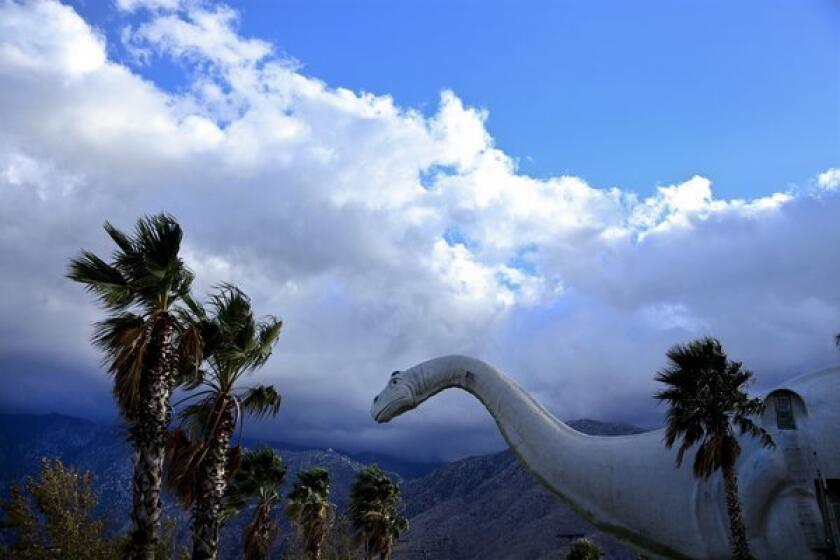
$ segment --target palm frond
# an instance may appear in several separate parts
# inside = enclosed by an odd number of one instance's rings
[[[210,298],[209,306],[212,310],[212,322],[215,326],[216,337],[214,341],[211,360],[214,364],[220,378],[220,385],[231,387],[243,373],[256,369],[264,365],[270,356],[278,338],[282,325],[280,321],[273,317],[269,317],[259,322],[255,319],[250,300],[239,288],[230,284],[221,284]]]
[[[183,385],[185,389],[190,390],[197,388],[203,380],[202,371],[200,367],[204,358],[205,346],[201,325],[193,322],[185,324],[181,323],[181,328],[178,334],[177,358],[178,364],[176,384]]]
[[[206,396],[199,401],[191,404],[183,409],[179,414],[180,421],[186,432],[193,438],[202,438],[206,436],[210,428],[213,419],[214,405],[216,400],[216,396],[214,392],[208,392]]]
[[[121,313],[96,324],[93,338],[94,344],[104,351],[108,370],[115,378],[113,391],[123,415],[131,419],[138,409],[141,398],[141,385],[144,372],[147,366],[147,351],[150,340],[150,331],[153,325],[140,316],[129,313]]]
[[[164,481],[166,485],[173,493],[184,508],[190,507],[194,499],[195,480],[198,475],[200,464],[200,458],[204,451],[204,443],[200,440],[193,440],[185,431],[178,429],[170,432],[167,442],[167,449],[164,466],[165,477]]]
[[[273,348],[279,337],[282,327],[282,321],[273,317],[268,317],[260,323],[256,339],[256,343],[253,347],[252,352],[252,357],[248,366],[249,368],[254,369],[263,366],[271,355]]]
[[[138,249],[134,241],[128,236],[109,222],[105,221],[104,228],[107,233],[115,243],[122,254],[129,254],[133,255],[138,253]],[[115,253],[115,258],[120,256],[120,253]]]
[[[262,495],[279,501],[278,490],[285,480],[287,469],[278,453],[271,448],[262,447],[245,453],[227,491],[227,500],[234,504],[244,505],[248,500]]]
[[[83,251],[80,257],[71,260],[67,277],[74,281],[84,284],[87,291],[93,293],[101,304],[106,308],[119,311],[131,305],[136,299],[127,279],[117,268],[107,263],[91,252]]]
[[[103,306],[116,314],[96,325],[93,342],[104,351],[108,369],[115,377],[114,390],[121,412],[130,421],[136,420],[147,381],[151,382],[146,373],[156,370],[163,373],[167,381],[180,369],[189,385],[196,386],[202,343],[197,331],[182,329],[169,308],[187,295],[193,276],[178,256],[182,237],[181,228],[171,216],[160,214],[139,219],[131,236],[106,221],[104,229],[116,246],[109,263],[89,251],[83,251],[79,257],[70,261],[67,277],[83,284],[87,290],[95,295]],[[170,356],[176,356],[177,361],[170,361]],[[173,340],[171,335],[174,331],[177,338]]]
[[[147,310],[164,309],[188,293],[194,276],[186,267],[178,255],[183,235],[182,231],[176,220],[165,213],[140,218],[135,225],[133,235],[129,238],[108,224],[106,229],[120,249],[114,253],[114,266],[130,281],[133,291],[137,294],[138,300]]]
[[[770,448],[775,448],[775,444],[771,436],[767,430],[756,424],[749,418],[740,415],[735,417],[734,422],[738,427],[742,435],[746,434],[757,438],[761,441],[762,446]]]
[[[329,493],[330,479],[329,472],[322,468],[318,467],[315,467],[299,472],[288,497],[290,503],[304,504],[311,500],[318,499],[327,499]]]
[[[370,465],[360,471],[351,487],[349,515],[356,533],[354,539],[357,545],[364,545],[369,552],[386,556],[402,531],[407,528],[408,522],[401,514],[402,505],[398,486],[377,465]]]
[[[771,436],[749,418],[761,415],[765,407],[762,400],[748,397],[746,390],[753,378],[752,372],[744,368],[741,362],[729,360],[718,339],[707,337],[682,345],[676,345],[667,351],[668,367],[656,373],[655,379],[664,384],[664,388],[655,394],[654,398],[669,405],[664,440],[667,448],[677,445],[676,464],[681,465],[686,453],[695,448],[693,471],[698,478],[706,478],[722,467],[732,465],[741,449],[733,433],[733,427],[737,427],[742,434],[758,437],[764,446],[773,446]]]
[[[256,417],[260,417],[266,415],[275,415],[278,413],[282,400],[280,395],[272,385],[259,385],[246,390],[242,399],[242,410]]]

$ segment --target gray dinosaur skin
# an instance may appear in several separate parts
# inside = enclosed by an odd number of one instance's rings
[[[478,359],[454,355],[434,359],[394,374],[372,404],[371,415],[378,422],[388,422],[447,388],[461,388],[478,398],[488,410],[514,454],[539,481],[599,527],[654,558],[729,558],[728,523],[721,477],[716,475],[705,481],[694,479],[689,464],[675,468],[675,452],[664,447],[662,430],[614,438],[583,435],[554,417],[510,378]],[[822,558],[833,545],[818,501],[815,480],[840,478],[840,367],[796,378],[768,393],[766,410],[759,422],[773,435],[776,449],[762,448],[754,438],[741,439],[742,452],[737,464],[744,517],[752,552],[755,558],[780,560]],[[792,400],[796,430],[779,430],[776,422],[775,399],[782,395]]]

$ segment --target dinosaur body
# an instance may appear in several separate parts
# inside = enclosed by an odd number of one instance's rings
[[[512,451],[537,479],[600,528],[653,556],[683,558],[729,558],[728,525],[721,476],[714,476],[705,481],[695,480],[689,467],[675,468],[675,453],[664,446],[662,430],[627,436],[601,437],[584,435],[559,421],[510,378],[481,361],[461,356],[449,356],[428,361],[402,372],[395,372],[383,392],[373,402],[371,413],[378,422],[387,422],[447,388],[460,388],[476,396],[490,412]],[[761,448],[756,441],[746,438],[741,441],[743,451],[737,464],[746,526],[753,554],[758,558],[788,559],[831,558],[838,554],[836,516],[840,506],[832,503],[834,489],[840,482],[840,368],[804,376],[769,393],[767,411],[760,421],[776,440],[776,449]]]

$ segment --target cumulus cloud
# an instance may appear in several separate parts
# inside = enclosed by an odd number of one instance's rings
[[[224,5],[119,0],[119,8],[136,14],[121,36],[141,64],[155,64],[158,56],[176,59],[189,77],[189,87],[172,93],[141,77],[135,68],[107,59],[104,38],[69,7],[55,2],[0,3],[0,227],[1,291],[14,295],[0,301],[0,361],[4,378],[26,377],[26,388],[3,395],[5,407],[82,411],[109,406],[108,383],[89,344],[90,324],[102,316],[83,291],[63,278],[67,260],[84,247],[106,255],[110,248],[99,225],[106,219],[128,228],[140,214],[166,210],[178,216],[186,231],[185,257],[198,276],[200,292],[221,281],[235,282],[253,296],[258,310],[282,316],[287,326],[274,357],[259,375],[277,384],[286,397],[280,421],[259,426],[263,434],[303,443],[384,450],[416,457],[450,457],[490,450],[501,443],[478,404],[464,395],[446,394],[392,425],[375,426],[367,416],[369,401],[392,371],[439,354],[461,352],[483,357],[506,369],[558,415],[655,422],[651,379],[669,345],[706,334],[720,335],[732,354],[757,371],[764,388],[792,374],[835,360],[831,336],[839,328],[837,195],[781,192],[752,200],[717,200],[710,179],[696,175],[645,198],[620,188],[599,188],[578,177],[531,178],[519,172],[513,159],[497,147],[485,126],[488,112],[465,106],[455,92],[443,91],[437,113],[428,117],[389,98],[333,87],[302,73],[295,61],[275,55],[277,47],[238,33],[238,15]],[[836,168],[816,178],[824,192],[837,186]]]

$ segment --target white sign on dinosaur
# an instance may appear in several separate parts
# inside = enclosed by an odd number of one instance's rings
[[[478,398],[494,418],[509,447],[537,479],[600,528],[654,557],[725,559],[730,557],[728,523],[722,479],[716,475],[705,481],[694,479],[690,466],[675,467],[675,452],[665,448],[662,430],[627,436],[601,437],[584,435],[559,421],[510,378],[480,360],[459,356],[447,356],[428,361],[401,372],[395,372],[382,392],[373,401],[371,413],[376,422],[388,422],[447,388],[461,388]],[[759,423],[772,434],[776,449],[762,448],[754,438],[741,438],[742,451],[737,464],[744,519],[752,553],[759,559],[823,559],[840,557],[838,522],[840,518],[840,368],[804,375],[770,392],[766,397],[767,407]]]

